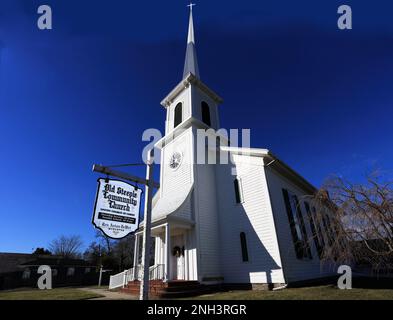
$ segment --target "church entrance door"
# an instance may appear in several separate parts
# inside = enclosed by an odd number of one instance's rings
[[[186,279],[184,277],[184,257],[183,255],[179,255],[181,256],[177,257],[177,280],[182,280]]]
[[[171,261],[172,269],[172,279],[177,280],[185,280],[185,269],[184,248],[184,240],[182,235],[178,235],[173,237],[172,238],[172,245],[173,243],[172,250],[172,263]]]

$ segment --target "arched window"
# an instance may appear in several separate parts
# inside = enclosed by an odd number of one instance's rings
[[[236,203],[242,203],[242,197],[241,190],[240,181],[237,177],[234,181],[234,189],[235,193]]]
[[[174,111],[174,128],[176,128],[182,121],[182,103],[178,103],[175,108]]]
[[[241,232],[240,235],[240,239],[242,254],[242,261],[244,262],[248,262],[249,260],[247,244],[246,235],[244,232]]]
[[[205,102],[204,101],[201,103],[202,115],[202,120],[206,125],[211,126],[210,111],[209,105]]]

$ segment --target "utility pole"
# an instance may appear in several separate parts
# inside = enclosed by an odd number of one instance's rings
[[[153,156],[154,148],[153,150],[148,151],[147,158],[147,162],[146,177],[147,183],[145,189],[145,210],[144,219],[143,242],[142,252],[143,274],[143,279],[140,286],[140,300],[149,300],[149,274],[150,260],[151,238],[151,218],[152,204],[153,182]]]

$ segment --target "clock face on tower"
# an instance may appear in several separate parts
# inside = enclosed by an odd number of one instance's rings
[[[176,151],[177,152],[174,152],[170,158],[169,164],[170,168],[175,169],[176,169],[180,166],[182,159],[182,155],[181,153]]]

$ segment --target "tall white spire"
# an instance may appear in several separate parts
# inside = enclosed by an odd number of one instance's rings
[[[188,35],[187,44],[192,42],[195,46],[194,32],[193,19],[192,11],[192,7],[196,5],[192,3],[191,3],[188,5],[190,9],[189,26],[188,31]]]
[[[189,25],[188,32],[187,45],[185,61],[184,69],[183,74],[183,78],[184,78],[190,73],[191,73],[198,78],[199,78],[199,72],[196,53],[195,44],[194,30],[193,21],[193,16],[192,7],[196,5],[192,3],[191,3],[187,6],[190,8]]]

